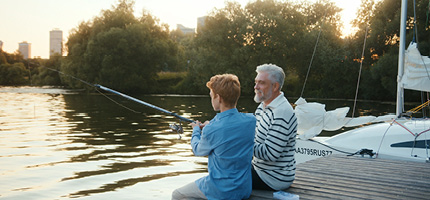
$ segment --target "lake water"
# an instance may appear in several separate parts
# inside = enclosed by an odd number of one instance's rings
[[[173,190],[206,174],[207,158],[193,156],[190,145],[191,127],[187,124],[183,125],[184,131],[181,137],[168,126],[179,121],[174,117],[115,95],[81,94],[66,90],[51,88],[22,87],[18,88],[2,87],[0,93],[0,199],[150,199],[169,199]],[[215,114],[210,104],[209,96],[148,95],[135,97],[142,100],[191,119],[203,121],[211,119]],[[359,115],[378,115],[396,111],[393,103],[360,102],[357,106]],[[238,109],[243,112],[253,112],[257,106],[250,97],[244,97],[239,100]],[[339,100],[317,100],[326,104],[327,110],[353,105],[353,101]],[[332,135],[337,133],[325,132],[321,135]],[[293,103],[296,99],[292,98],[289,102]]]

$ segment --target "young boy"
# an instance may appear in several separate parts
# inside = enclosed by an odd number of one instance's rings
[[[251,162],[253,154],[254,136],[256,121],[255,117],[251,114],[246,114],[238,112],[236,105],[240,95],[240,83],[237,76],[230,74],[214,75],[206,85],[210,90],[211,102],[214,110],[219,112],[212,120],[207,121],[203,124],[198,121],[191,123],[193,130],[191,142],[193,153],[197,156],[208,156],[208,169],[209,175],[201,178],[189,184],[175,190],[172,195],[172,199],[244,199],[249,198],[252,188]]]

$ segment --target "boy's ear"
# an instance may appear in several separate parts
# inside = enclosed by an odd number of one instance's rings
[[[219,100],[219,102],[222,102],[222,99],[220,95],[216,94]]]

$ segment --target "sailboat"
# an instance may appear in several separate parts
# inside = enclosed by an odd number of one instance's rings
[[[323,104],[306,102],[303,98],[299,98],[296,103],[295,111],[298,119],[298,136],[296,142],[296,162],[301,163],[321,157],[329,156],[335,154],[341,154],[347,156],[352,156],[356,155],[370,158],[387,159],[421,162],[430,162],[430,118],[413,118],[403,115],[403,93],[404,89],[409,89],[430,92],[430,60],[428,56],[422,56],[418,50],[416,43],[412,42],[406,51],[405,47],[407,0],[402,0],[401,18],[400,27],[400,38],[398,68],[397,93],[396,106],[396,114],[378,117],[369,116],[363,117],[351,118],[345,117],[349,110],[347,107],[326,112]],[[336,130],[342,127],[353,127],[351,126],[363,125],[359,128],[356,128],[336,135],[331,137],[322,137],[316,136],[323,130]]]

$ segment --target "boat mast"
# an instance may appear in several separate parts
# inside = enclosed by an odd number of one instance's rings
[[[401,7],[400,28],[400,36],[399,51],[398,68],[397,89],[396,110],[396,117],[397,115],[398,119],[403,111],[404,98],[403,100],[404,94],[404,92],[402,84],[400,83],[404,72],[405,49],[406,28],[407,8],[407,0],[402,0]]]

